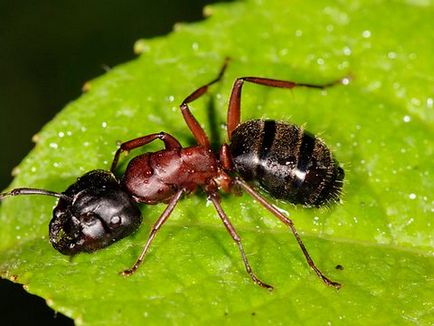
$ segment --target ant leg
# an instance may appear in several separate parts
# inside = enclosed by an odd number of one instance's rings
[[[300,86],[318,89],[322,89],[336,85],[344,82],[347,77],[330,83],[320,85],[316,85],[303,83],[299,83],[288,81],[273,79],[258,77],[240,77],[242,78],[237,78],[232,88],[227,115],[227,128],[228,138],[231,139],[232,133],[239,124],[240,122],[240,115],[241,97],[242,87],[245,81],[256,84],[272,87],[292,89],[292,88]]]
[[[291,219],[283,215],[282,213],[269,203],[259,194],[245,182],[237,177],[236,183],[240,185],[247,193],[255,199],[263,206],[277,217],[290,228],[296,239],[309,265],[315,272],[323,281],[326,285],[334,287],[338,290],[341,286],[341,284],[333,281],[326,277],[317,267],[310,256],[301,239]]]
[[[159,139],[163,141],[167,150],[182,148],[181,147],[180,143],[171,135],[164,132],[159,132],[161,133],[152,134],[141,137],[122,143],[116,152],[111,166],[111,172],[114,172],[118,162],[120,154],[124,152],[128,152],[133,149],[143,146],[155,140],[155,139]]]
[[[238,246],[240,252],[247,272],[255,283],[260,286],[273,291],[273,287],[261,281],[254,273],[248,261],[242,246],[241,240],[235,229],[228,218],[220,204],[218,196],[216,193],[208,193],[210,199],[214,205],[217,211],[227,230],[231,236]]]
[[[124,276],[128,276],[134,273],[138,268],[143,261],[145,255],[157,232],[161,227],[167,220],[170,215],[184,192],[184,190],[179,190],[170,201],[168,205],[153,226],[147,241],[140,255],[134,264],[130,269],[125,270],[120,273]]]
[[[219,81],[222,77],[227,67],[230,58],[225,58],[224,63],[218,75],[215,79],[208,83],[202,86],[197,89],[184,99],[180,106],[181,111],[185,121],[192,133],[198,143],[203,146],[208,147],[210,146],[208,137],[205,132],[191,112],[187,104],[197,99],[201,96],[207,91],[209,86]]]

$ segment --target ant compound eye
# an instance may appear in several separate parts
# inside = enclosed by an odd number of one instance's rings
[[[120,216],[116,215],[112,217],[111,216],[110,223],[110,227],[113,228],[118,228],[122,223],[122,218]]]
[[[98,216],[95,214],[91,212],[89,212],[84,214],[80,217],[80,221],[82,225],[86,225],[88,227],[94,225],[99,222]]]
[[[95,214],[91,213],[89,214],[82,215],[82,218],[80,220],[81,231],[83,235],[87,242],[94,241],[100,241],[97,239],[103,239],[106,233],[105,227],[103,221]]]

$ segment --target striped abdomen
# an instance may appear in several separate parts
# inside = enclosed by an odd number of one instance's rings
[[[344,177],[344,172],[332,155],[330,151],[322,141],[299,127],[272,120],[252,120],[239,125],[232,134],[230,149],[235,168],[241,177],[247,181],[255,181],[274,197],[298,204],[302,204],[306,206],[320,206],[329,202],[338,200]]]

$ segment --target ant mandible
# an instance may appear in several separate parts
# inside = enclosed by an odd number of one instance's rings
[[[142,217],[136,203],[155,204],[163,202],[168,204],[153,226],[147,241],[140,255],[132,267],[122,272],[124,276],[131,275],[138,269],[158,231],[167,220],[182,196],[194,192],[199,186],[207,194],[227,230],[238,247],[247,272],[253,281],[260,286],[272,290],[272,286],[261,281],[254,273],[249,263],[238,234],[220,204],[219,189],[229,193],[235,189],[242,189],[290,228],[296,239],[309,265],[325,284],[339,289],[341,284],[331,280],[320,271],[311,258],[291,220],[283,214],[256,191],[251,182],[260,185],[262,189],[273,197],[309,207],[318,207],[338,200],[343,182],[344,172],[327,147],[322,141],[300,127],[275,120],[251,120],[240,123],[242,85],[246,82],[272,87],[292,89],[299,86],[322,89],[341,83],[344,79],[321,85],[316,85],[258,77],[247,77],[237,78],[232,88],[227,115],[227,131],[229,142],[222,145],[217,156],[212,150],[207,136],[187,105],[206,93],[209,87],[221,79],[227,67],[228,59],[226,59],[216,79],[200,87],[185,98],[180,107],[184,120],[199,145],[183,148],[176,138],[165,132],[151,134],[122,143],[114,157],[110,172],[102,170],[93,170],[81,177],[63,193],[31,188],[17,188],[7,193],[0,194],[0,200],[6,196],[29,195],[45,195],[58,197],[59,201],[53,212],[53,217],[49,225],[50,243],[63,254],[72,255],[81,251],[91,252],[107,246],[131,233],[141,225]],[[136,156],[130,161],[122,178],[118,180],[114,175],[121,154],[150,143],[158,139],[164,143],[165,149]]]

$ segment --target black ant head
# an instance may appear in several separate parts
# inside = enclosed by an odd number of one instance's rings
[[[56,250],[68,256],[82,251],[91,252],[107,246],[120,239],[130,234],[140,226],[142,219],[141,213],[131,196],[121,187],[112,173],[102,170],[93,170],[82,176],[63,193],[70,199],[61,198],[53,212],[53,217],[49,226],[50,241]]]
[[[53,217],[49,226],[49,238],[54,248],[65,255],[72,255],[83,251],[90,252],[103,248],[130,234],[140,226],[142,219],[141,213],[134,200],[121,186],[113,174],[103,170],[93,170],[82,176],[63,193],[56,193],[43,190],[24,188],[15,189],[8,193],[0,195],[0,199],[4,197],[29,194],[37,194],[54,196],[60,198],[53,212]]]

